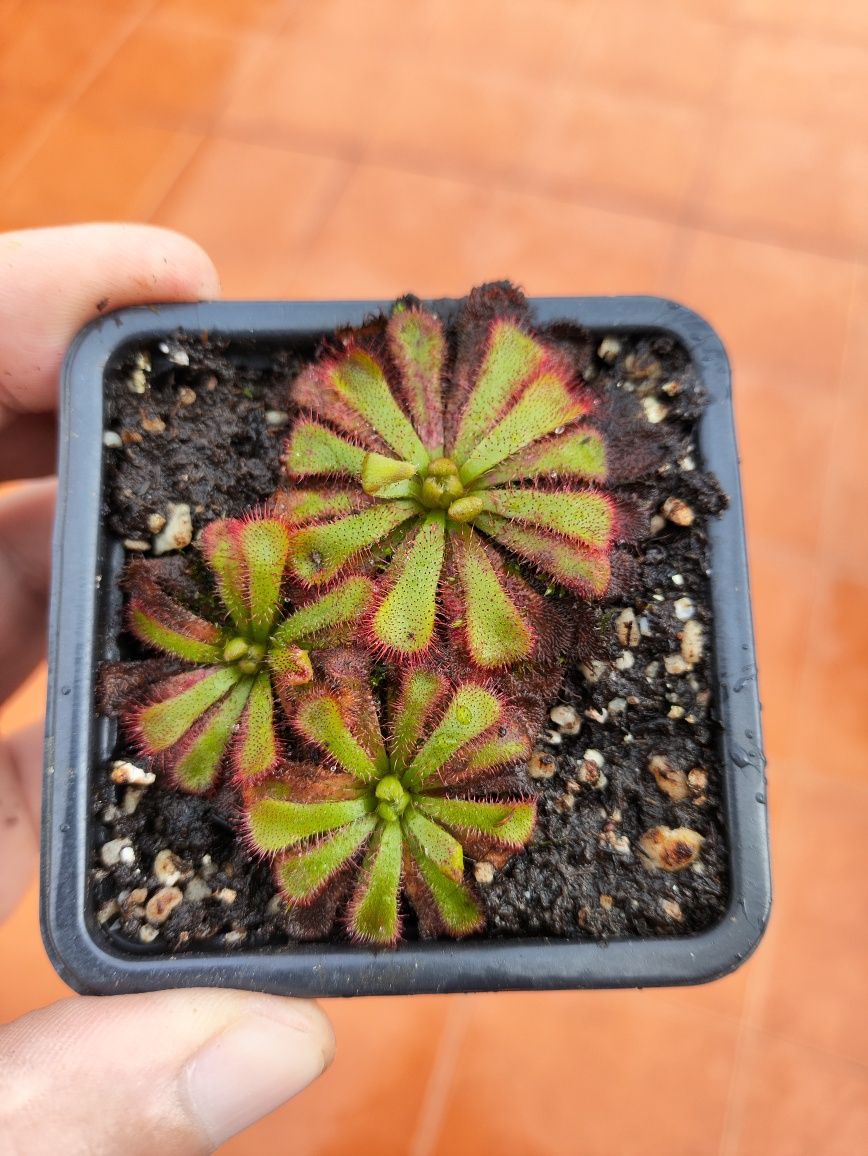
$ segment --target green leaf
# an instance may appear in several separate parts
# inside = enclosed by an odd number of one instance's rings
[[[465,635],[470,656],[477,665],[487,668],[509,665],[531,656],[534,646],[534,633],[507,590],[503,580],[504,574],[499,562],[497,569],[476,534],[453,535],[455,561],[465,605]]]
[[[497,419],[509,401],[538,369],[546,353],[544,347],[511,322],[500,320],[492,325],[487,347],[477,380],[469,396],[462,414],[452,456],[459,461],[464,461],[476,445]]]
[[[416,859],[424,858],[435,864],[438,869],[452,879],[459,880],[463,878],[464,870],[464,858],[461,844],[441,826],[434,822],[411,804],[404,812],[401,821],[411,851]]]
[[[433,863],[423,857],[414,856],[413,857],[424,882],[430,893],[439,916],[449,934],[455,936],[466,935],[478,929],[484,923],[484,915],[477,901],[464,883],[453,879],[439,870]]]
[[[301,530],[293,536],[290,549],[290,566],[297,577],[307,584],[316,585],[330,580],[352,559],[386,537],[399,525],[418,513],[418,507],[410,501],[380,502],[358,513],[328,524],[309,527]]]
[[[426,516],[416,534],[405,542],[390,563],[386,577],[388,589],[373,617],[372,632],[379,644],[403,656],[419,655],[428,648],[433,636],[437,613],[437,595],[445,548],[445,516],[440,510]]]
[[[251,840],[258,851],[265,853],[282,851],[299,843],[308,838],[345,827],[366,816],[369,811],[369,804],[365,799],[337,800],[301,804],[290,800],[263,795],[249,806],[247,814]]]
[[[489,487],[514,481],[535,479],[539,477],[576,478],[592,481],[604,481],[608,474],[606,447],[600,434],[591,428],[579,426],[525,448],[486,474],[485,484]]]
[[[547,372],[542,374],[530,384],[518,400],[506,414],[475,447],[460,467],[459,475],[463,484],[468,485],[499,463],[535,441],[587,412],[586,402],[572,391],[555,372]]]
[[[370,452],[365,457],[361,475],[362,487],[366,494],[370,495],[383,496],[383,491],[387,490],[396,483],[413,478],[417,471],[415,466],[411,463],[391,458],[378,453]]]
[[[307,739],[327,751],[343,769],[362,782],[372,782],[388,769],[384,753],[376,759],[367,752],[352,733],[335,698],[325,692],[309,696],[303,701],[296,715],[296,726]]]
[[[428,455],[413,427],[394,397],[382,368],[372,356],[363,350],[356,348],[349,352],[330,369],[329,376],[336,394],[354,408],[401,458],[419,468],[427,464]]]
[[[290,540],[289,531],[285,525],[275,519],[263,518],[252,518],[242,523],[239,535],[239,543],[246,572],[245,593],[254,634],[258,641],[263,642],[268,638],[281,601],[281,590]]]
[[[334,835],[325,837],[312,845],[287,854],[278,864],[276,876],[285,897],[291,902],[306,903],[315,898],[342,867],[351,859],[370,836],[377,823],[375,816],[366,815],[349,824]]]
[[[183,734],[235,685],[240,676],[236,669],[219,667],[204,669],[191,674],[178,676],[156,685],[156,692],[167,696],[144,708],[138,716],[139,730],[150,751],[154,753],[164,751],[178,741]],[[183,688],[173,693],[175,687]]]
[[[235,751],[236,768],[241,778],[253,778],[271,769],[277,758],[278,751],[274,725],[273,699],[269,675],[263,671],[255,677],[248,699]]]
[[[303,489],[281,490],[276,493],[272,503],[273,513],[292,527],[302,526],[309,523],[328,520],[357,511],[365,500],[359,494],[345,490],[326,487],[315,489]]]
[[[445,339],[441,323],[433,313],[419,308],[397,306],[387,324],[387,339],[390,352],[400,374],[402,396],[406,402],[413,423],[427,449],[435,454],[441,451],[443,443],[443,421],[441,389],[441,379],[445,354]]]
[[[601,549],[608,547],[611,541],[613,529],[613,511],[611,499],[605,495],[594,491],[563,491],[521,490],[488,490],[483,494],[487,510],[506,518],[511,518]]]
[[[394,773],[402,774],[417,747],[426,724],[436,704],[440,701],[448,684],[446,677],[436,671],[423,668],[416,668],[404,674],[400,696],[392,711],[391,750],[391,765]]]
[[[245,595],[245,567],[239,544],[240,521],[235,519],[219,519],[207,525],[201,533],[201,550],[216,579],[218,592],[237,629],[243,634],[250,625],[248,604]]]
[[[415,799],[415,806],[430,818],[451,828],[483,835],[508,848],[517,848],[525,845],[532,834],[536,816],[536,807],[532,801],[502,802],[491,802],[428,796],[423,796]]]
[[[372,598],[374,587],[369,578],[353,577],[347,579],[322,596],[297,609],[277,628],[272,637],[270,652],[270,661],[278,661],[280,650],[284,647],[297,643],[320,639],[331,631],[357,621],[362,617]]]
[[[210,665],[221,660],[221,631],[212,624],[196,616],[157,589],[152,588],[142,595],[133,597],[130,603],[128,616],[129,628],[140,641],[191,663]]]
[[[195,727],[191,729],[190,741],[182,743],[183,750],[179,757],[172,759],[172,770],[178,782],[189,792],[200,792],[213,786],[227,748],[233,737],[235,727],[248,700],[252,684],[251,679],[242,679],[233,688],[227,696],[206,719],[199,732],[194,737]]]
[[[513,734],[503,737],[497,736],[477,747],[462,769],[462,778],[471,778],[486,771],[524,759],[530,754],[531,746],[529,738],[523,734]]]
[[[361,476],[366,451],[341,437],[319,423],[309,420],[300,420],[295,425],[288,442],[285,460],[285,467],[288,475],[293,478],[333,475]]]
[[[396,942],[400,932],[398,909],[403,843],[401,827],[398,823],[382,823],[375,832],[363,864],[360,877],[350,909],[349,926],[356,939],[386,945]]]
[[[476,521],[477,528],[491,536],[508,549],[535,565],[539,570],[552,578],[559,584],[587,598],[598,598],[605,594],[611,582],[611,562],[607,553],[564,540],[492,515],[483,515]]]
[[[494,695],[483,687],[474,683],[465,683],[457,689],[438,724],[416,755],[404,777],[404,785],[408,790],[419,791],[432,776],[436,775],[459,750],[485,731],[499,719],[501,714],[500,704]]]

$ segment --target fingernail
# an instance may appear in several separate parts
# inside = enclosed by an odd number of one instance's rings
[[[320,1075],[331,1059],[331,1040],[324,1037],[323,1024],[317,1013],[275,1018],[256,1012],[223,1031],[192,1057],[184,1069],[182,1083],[192,1110],[211,1144],[215,1148],[295,1096]]]

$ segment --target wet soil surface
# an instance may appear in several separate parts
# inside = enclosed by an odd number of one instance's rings
[[[620,488],[648,506],[649,536],[633,549],[637,570],[631,591],[598,608],[599,647],[573,663],[525,773],[539,800],[539,820],[531,845],[509,862],[472,865],[488,915],[488,937],[543,936],[602,939],[618,936],[672,936],[693,933],[720,922],[728,897],[726,833],[711,638],[706,523],[727,505],[713,478],[703,472],[695,438],[704,398],[685,352],[668,338],[597,334],[589,378],[603,396],[645,422],[666,441],[665,461],[648,480]],[[223,346],[177,334],[159,346],[128,351],[107,374],[105,520],[130,555],[151,551],[156,530],[178,504],[189,506],[194,533],[213,518],[236,515],[265,501],[276,487],[287,415],[287,387],[298,361],[288,350]],[[304,927],[277,900],[268,865],[252,859],[234,833],[235,796],[228,787],[207,798],[185,796],[160,783],[114,782],[109,761],[95,776],[92,894],[98,921],[118,948],[157,954],[194,948],[280,945],[304,936]],[[119,736],[112,757],[150,769]],[[118,638],[119,652],[124,658],[145,658],[128,637]],[[646,834],[658,827],[676,832],[654,846]]]

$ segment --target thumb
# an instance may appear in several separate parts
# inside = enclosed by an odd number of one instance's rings
[[[0,1030],[0,1152],[27,1152],[29,1156],[85,1156],[145,1156],[197,1156],[205,1154],[300,1092],[326,1068],[333,1058],[334,1042],[329,1021],[312,1002],[230,991],[190,990],[105,998],[70,999],[30,1014]]]

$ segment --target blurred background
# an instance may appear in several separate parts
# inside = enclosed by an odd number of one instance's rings
[[[776,899],[770,931],[756,956],[737,974],[704,988],[644,992],[532,994],[328,1002],[340,1038],[337,1063],[310,1092],[221,1150],[227,1155],[376,1156],[631,1156],[651,1150],[677,1156],[854,1156],[868,1141],[868,904],[865,891],[868,812],[868,31],[867,0],[126,0],[0,0],[0,230],[95,219],[139,219],[183,229],[211,251],[230,297],[458,295],[480,280],[511,276],[531,294],[651,293],[674,297],[708,316],[729,346],[742,454],[768,756]],[[35,887],[0,935],[0,1020],[65,995],[38,941]],[[6,731],[41,714],[45,680],[40,672],[0,714]]]

